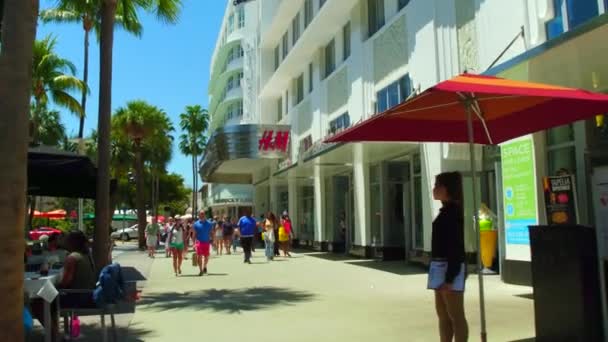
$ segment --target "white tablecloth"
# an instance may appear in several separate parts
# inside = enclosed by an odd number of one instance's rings
[[[48,276],[42,276],[37,272],[25,272],[24,287],[25,292],[29,295],[30,298],[35,298],[40,297],[49,302],[53,301],[57,295],[57,291],[55,285],[59,282],[61,275],[61,270],[50,270]]]

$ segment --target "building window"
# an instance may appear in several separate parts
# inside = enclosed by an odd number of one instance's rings
[[[302,74],[297,78],[296,85],[296,103],[298,104],[303,100],[304,96],[304,78],[303,80],[304,75]]]
[[[558,127],[548,130],[546,134],[548,170],[549,175],[556,175],[558,171],[564,169],[572,174],[576,174],[576,165],[575,144],[574,129],[572,124]]]
[[[558,36],[567,30],[574,29],[587,21],[599,15],[599,5],[597,0],[553,0],[554,17],[546,22],[547,39],[552,39]],[[563,19],[567,17],[567,21]]]
[[[328,135],[332,135],[337,133],[349,127],[350,127],[350,117],[348,112],[342,114],[330,122],[330,126],[329,128]]]
[[[397,105],[407,99],[411,93],[411,81],[408,74],[407,74],[401,78],[397,81],[382,89],[377,93],[377,113],[381,113]]]
[[[313,80],[314,82],[313,75],[313,64],[311,63],[309,63],[308,70],[308,91],[309,93],[312,92],[313,88]]]
[[[228,33],[229,33],[233,32],[234,28],[234,14],[232,14],[229,16],[228,25]]]
[[[240,6],[238,9],[238,28],[243,28],[245,25],[245,13],[244,6]]]
[[[313,16],[313,4],[312,0],[305,0],[304,9],[304,26],[305,28],[308,27],[308,26],[312,20]]]
[[[288,34],[286,31],[282,38],[282,59],[284,60],[286,57],[288,53],[289,49],[288,42]]]
[[[410,0],[398,0],[398,9],[400,10],[407,6],[409,4]]]
[[[307,135],[306,137],[300,140],[300,149],[301,153],[303,153],[310,149],[312,146],[312,137],[311,135]]]
[[[289,92],[287,89],[285,92],[285,108],[284,113],[288,113],[289,111]]]
[[[298,12],[294,18],[292,22],[292,43],[294,46],[296,42],[299,38],[300,34],[300,15]]]
[[[348,22],[343,28],[343,59],[346,60],[350,56],[351,52],[351,31],[350,22]]]
[[[325,4],[326,0],[319,0],[319,9],[322,8],[323,5]]]
[[[384,26],[385,22],[384,7],[384,0],[368,0],[368,36],[370,37],[380,29]]]
[[[278,120],[276,121],[281,121],[283,117],[283,104],[282,97],[278,97],[280,98],[277,101],[277,108]]]
[[[275,68],[273,69],[277,70],[280,64],[280,45],[277,45],[274,50],[274,62]]]
[[[325,48],[325,77],[329,76],[335,69],[335,41],[333,38]]]

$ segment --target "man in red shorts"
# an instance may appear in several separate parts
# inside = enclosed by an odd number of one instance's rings
[[[207,273],[207,266],[209,258],[210,252],[210,238],[212,230],[215,224],[207,219],[206,218],[205,212],[201,210],[199,213],[199,220],[196,221],[193,226],[194,233],[196,238],[195,247],[199,269],[199,276],[201,276],[205,273]],[[204,264],[203,261],[203,256],[204,258]]]

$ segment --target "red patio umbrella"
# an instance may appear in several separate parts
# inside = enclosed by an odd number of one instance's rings
[[[464,74],[433,86],[417,96],[395,107],[377,115],[327,139],[326,142],[394,141],[470,143],[471,171],[473,175],[473,202],[477,206],[476,178],[474,144],[498,144],[517,137],[584,119],[591,118],[599,114],[608,112],[608,96],[583,90],[550,85],[509,80],[496,77]],[[487,340],[483,279],[482,274],[478,270],[482,342]],[[477,251],[480,243],[476,208],[474,212],[475,220]],[[478,267],[481,271],[480,252],[478,252]]]

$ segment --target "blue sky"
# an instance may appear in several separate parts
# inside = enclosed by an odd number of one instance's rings
[[[179,116],[186,105],[199,104],[206,108],[208,103],[207,88],[209,77],[210,62],[226,4],[226,0],[183,0],[184,5],[179,23],[175,25],[168,25],[157,21],[154,16],[142,12],[139,16],[144,28],[142,38],[136,38],[119,29],[115,31],[114,43],[112,108],[115,109],[134,99],[142,99],[165,110],[178,130]],[[77,24],[44,24],[40,23],[37,30],[37,37],[42,38],[51,33],[57,37],[57,53],[73,62],[78,68],[78,76],[82,78],[83,64],[83,44],[84,34],[81,26]],[[97,127],[99,83],[99,45],[93,34],[91,40],[89,62],[89,86],[92,92],[87,101],[87,117],[85,123],[85,136]],[[180,154],[177,145],[177,131],[173,158],[167,170],[182,175],[188,185],[192,186],[191,159]],[[76,136],[78,132],[78,119],[67,111],[62,110],[62,120],[70,136]],[[55,0],[42,0],[41,9],[50,8],[55,4]],[[80,101],[80,94],[75,97]]]

